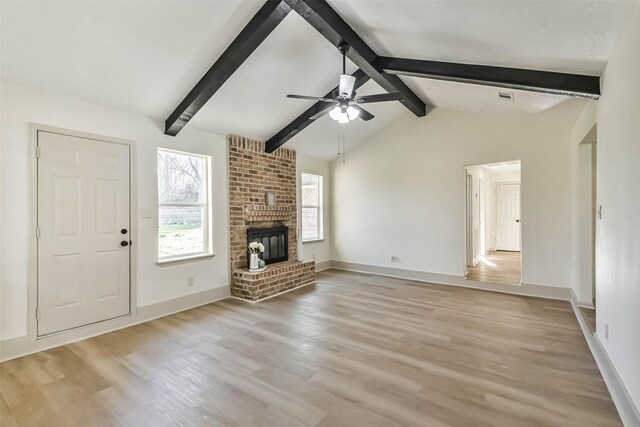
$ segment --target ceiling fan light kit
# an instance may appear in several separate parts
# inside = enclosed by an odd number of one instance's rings
[[[345,124],[350,121],[354,120],[358,117],[360,113],[358,109],[357,109],[352,106],[335,106],[329,113],[330,117],[334,120],[338,121],[338,123]]]

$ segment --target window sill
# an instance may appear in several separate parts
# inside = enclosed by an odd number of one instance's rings
[[[322,238],[318,238],[320,239],[303,240],[302,243],[302,244],[313,243],[317,243],[322,242],[326,239]]]
[[[160,260],[156,261],[158,266],[166,266],[170,265],[186,263],[188,262],[199,261],[212,258],[215,256],[215,253],[210,253],[206,254],[201,254],[189,256],[179,257],[168,259]]]

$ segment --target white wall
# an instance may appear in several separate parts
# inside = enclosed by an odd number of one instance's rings
[[[330,217],[331,203],[330,199],[331,187],[330,166],[328,162],[308,157],[303,156],[297,153],[297,190],[298,222],[302,218],[301,209],[301,173],[309,173],[323,176],[323,228],[324,240],[315,242],[302,243],[301,238],[298,239],[298,258],[301,260],[315,260],[318,267],[322,268],[322,263],[328,263],[331,259],[330,247],[331,235],[331,224]],[[301,224],[298,224],[298,229],[301,230]],[[301,236],[299,232],[297,236]]]
[[[28,270],[29,256],[29,235],[35,224],[30,223],[30,214],[35,208],[30,202],[33,158],[34,154],[29,124],[35,123],[136,141],[134,171],[136,178],[132,183],[138,196],[137,209],[151,209],[153,219],[138,219],[138,230],[132,230],[133,247],[137,255],[138,306],[143,306],[218,287],[228,286],[228,238],[226,164],[226,145],[224,136],[201,131],[187,127],[175,138],[163,135],[162,124],[142,116],[46,93],[8,82],[2,82],[1,89],[2,123],[1,176],[1,254],[1,336],[4,340],[25,335],[27,331],[27,282],[31,276]],[[163,267],[156,266],[157,242],[157,206],[156,147],[165,147],[208,155],[212,156],[213,223],[213,244],[216,255],[213,259]],[[195,277],[195,287],[187,289],[187,276]]]
[[[523,283],[570,287],[572,276],[571,263],[572,237],[571,214],[571,163],[569,137],[572,125],[585,104],[582,100],[571,100],[539,114],[483,115],[437,108],[424,118],[406,116],[391,125],[369,140],[361,143],[351,150],[345,164],[335,160],[332,164],[332,258],[339,261],[459,276],[464,276],[464,202],[464,166],[521,159],[522,201]],[[398,262],[393,263],[388,259],[391,253],[398,255]]]
[[[593,259],[591,259],[591,266],[585,266],[585,253],[591,251],[594,243],[592,233],[585,233],[584,223],[587,216],[593,215],[593,212],[585,213],[585,186],[590,184],[587,181],[592,171],[592,165],[585,161],[586,151],[590,151],[592,147],[586,145],[596,142],[597,135],[596,122],[597,101],[588,101],[573,127],[570,138],[571,142],[572,197],[572,227],[573,231],[572,252],[573,257],[572,286],[580,304],[586,306],[591,306],[593,297],[592,293],[593,283]]]
[[[640,224],[638,218],[640,211],[640,169],[637,164],[640,157],[640,80],[637,75],[640,68],[640,6],[636,6],[617,42],[601,79],[602,95],[597,104],[598,141],[597,146],[597,199],[603,208],[602,219],[596,221],[596,287],[597,333],[615,367],[627,388],[636,408],[640,409]],[[609,339],[604,336],[605,324],[609,324]]]

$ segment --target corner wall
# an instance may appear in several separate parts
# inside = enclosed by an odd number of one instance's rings
[[[597,190],[598,204],[602,205],[602,220],[596,220],[596,284],[597,334],[614,366],[627,389],[637,413],[640,406],[640,224],[637,217],[640,212],[640,169],[637,164],[640,157],[640,80],[637,75],[640,68],[640,6],[636,5],[614,48],[601,79],[602,96],[597,103],[598,142],[597,147]],[[609,337],[604,336],[605,325],[609,325]],[[640,424],[640,415],[636,421]]]
[[[404,117],[384,129],[374,137],[350,150],[347,163],[332,162],[332,259],[336,261],[463,277],[465,263],[464,166],[516,160],[521,159],[523,283],[568,288],[572,284],[571,165],[569,137],[572,125],[584,106],[584,100],[570,100],[539,114],[485,115],[437,108],[424,118]],[[398,256],[397,263],[389,260],[390,253]]]

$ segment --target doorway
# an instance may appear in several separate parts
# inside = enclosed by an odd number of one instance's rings
[[[130,149],[128,145],[39,130],[37,134],[37,324],[37,335],[40,337],[130,314]]]
[[[469,166],[465,168],[466,178],[466,245],[467,249],[466,272],[466,279],[479,282],[516,285],[521,283],[521,217],[520,203],[521,197],[520,160],[506,162]]]

